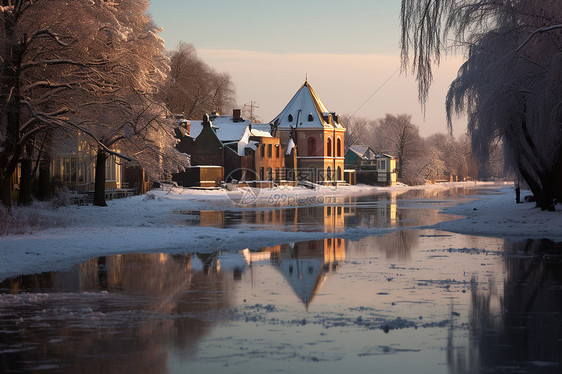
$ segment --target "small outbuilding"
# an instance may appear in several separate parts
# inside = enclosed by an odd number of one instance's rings
[[[390,155],[382,153],[377,154],[369,146],[363,145],[351,145],[345,154],[345,164],[346,170],[355,170],[357,183],[373,185],[380,185],[391,186],[395,185],[397,180],[396,165],[396,158]]]

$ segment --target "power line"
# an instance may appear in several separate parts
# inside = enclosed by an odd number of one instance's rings
[[[386,84],[388,82],[392,79],[394,75],[400,71],[400,67],[399,67],[370,95],[353,113],[351,116],[352,119],[356,113],[365,105],[370,101],[372,97],[382,89]]]
[[[249,107],[250,107],[250,121],[253,122],[254,120],[253,111],[254,113],[254,108],[259,108],[259,107],[255,101],[251,100],[249,104],[244,104],[244,108]]]

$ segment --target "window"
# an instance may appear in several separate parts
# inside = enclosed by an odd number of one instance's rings
[[[105,163],[106,164],[105,171],[105,175],[106,181],[115,180],[116,178],[116,173],[115,156],[111,155],[111,156],[107,157]]]
[[[311,112],[308,116],[308,121],[311,122],[315,119],[314,118]]]
[[[281,180],[280,169],[278,168],[276,168],[275,173],[275,180]]]
[[[337,157],[341,157],[341,140],[342,139],[338,138],[337,139],[336,147]]]
[[[265,157],[265,144],[261,144],[260,149],[260,155],[262,158]]]
[[[280,154],[280,148],[279,144],[276,144],[276,158],[279,158]]]
[[[328,138],[327,143],[327,156],[331,157],[332,155],[332,139],[330,138]]]
[[[293,121],[293,117],[290,113],[288,116],[288,121],[291,122]]]
[[[327,173],[326,180],[331,181],[332,179],[332,170],[330,166],[328,166],[327,171]]]
[[[260,174],[259,176],[260,180],[264,180],[264,168],[262,167],[260,167]]]
[[[310,156],[315,156],[316,154],[316,141],[314,137],[309,137],[307,143],[307,155]]]
[[[335,179],[339,180],[342,180],[342,170],[340,166],[338,166],[337,169],[337,178]]]
[[[272,158],[272,144],[268,144],[268,158]]]
[[[271,167],[267,169],[267,180],[272,180],[273,178],[272,173],[272,169]]]
[[[379,160],[378,163],[378,169],[381,170],[385,170],[386,168],[386,160]]]

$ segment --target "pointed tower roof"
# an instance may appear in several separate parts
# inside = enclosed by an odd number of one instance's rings
[[[339,124],[334,112],[330,112],[306,80],[279,115],[270,122],[278,121],[278,127],[287,129],[292,126],[294,128],[316,128],[320,127],[337,128],[344,128]],[[332,115],[332,119],[330,121],[330,115]]]

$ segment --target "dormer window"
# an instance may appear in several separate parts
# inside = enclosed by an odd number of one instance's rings
[[[289,122],[293,122],[293,117],[290,113],[288,116],[288,120]]]
[[[314,118],[311,112],[308,116],[308,121],[311,122],[315,119]]]

